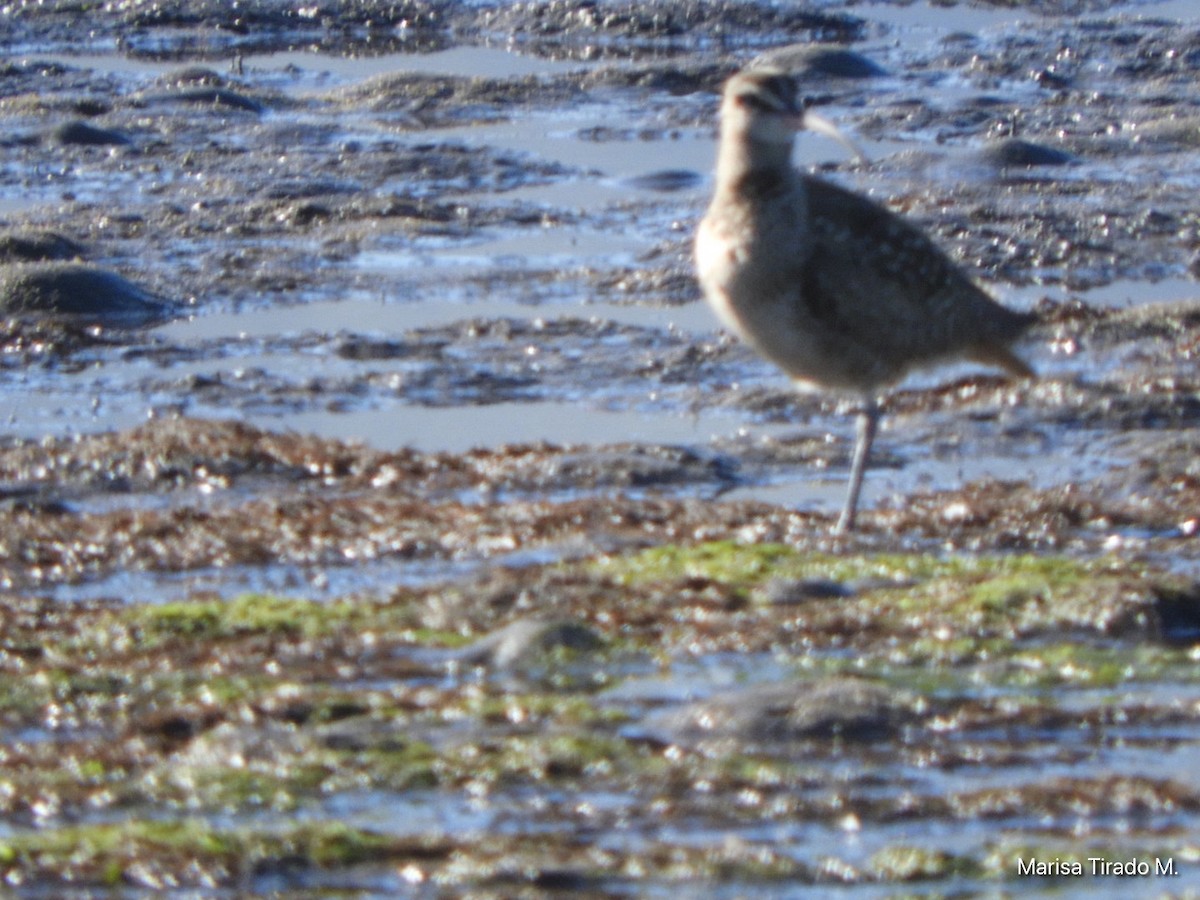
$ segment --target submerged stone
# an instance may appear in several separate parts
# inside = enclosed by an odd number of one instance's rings
[[[572,621],[534,619],[517,620],[482,638],[464,649],[459,658],[462,663],[500,669],[514,669],[542,660],[547,654],[559,649],[581,652],[595,651],[603,645],[602,639],[588,626]]]
[[[878,683],[851,677],[833,677],[815,682],[793,681],[755,685],[699,701],[667,714],[656,724],[674,739],[692,741],[713,738],[732,738],[752,742],[780,742],[815,739],[840,739],[854,741],[868,741],[890,737],[912,714],[911,702],[907,695]]]
[[[841,581],[822,578],[804,578],[800,579],[772,578],[756,594],[756,599],[767,605],[786,606],[803,604],[813,600],[823,600],[855,597],[858,592],[854,585]]]

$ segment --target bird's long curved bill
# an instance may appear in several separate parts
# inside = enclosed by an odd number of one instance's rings
[[[804,110],[801,122],[803,128],[832,138],[845,147],[861,162],[868,162],[868,158],[864,151],[833,122],[809,110]]]

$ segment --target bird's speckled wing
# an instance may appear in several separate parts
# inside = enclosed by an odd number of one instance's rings
[[[808,198],[811,250],[799,273],[803,301],[813,315],[833,331],[869,350],[882,361],[894,358],[898,368],[965,352],[972,346],[987,341],[1005,343],[1016,337],[1034,317],[1002,307],[977,287],[948,257],[917,229],[880,205],[818,178],[804,177]]]

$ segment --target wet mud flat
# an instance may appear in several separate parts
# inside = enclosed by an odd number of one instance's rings
[[[0,71],[0,415],[0,877],[20,896],[891,896],[917,894],[1187,897],[1200,890],[1197,647],[1200,643],[1197,304],[1200,21],[1181,3],[912,6],[555,3],[450,5],[128,4],[96,11],[81,31],[76,5],[14,6],[0,24],[8,54]],[[868,147],[869,163],[805,138],[799,160],[914,217],[1000,298],[1043,317],[1022,348],[1043,377],[1024,385],[958,367],[912,379],[890,397],[858,535],[829,536],[849,461],[852,404],[793,392],[701,310],[688,259],[691,230],[705,203],[720,82],[754,56],[788,45],[814,101]]]

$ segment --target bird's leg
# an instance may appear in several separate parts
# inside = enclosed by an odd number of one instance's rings
[[[868,457],[877,430],[881,412],[877,398],[871,396],[866,398],[857,418],[857,437],[853,458],[848,492],[844,507],[834,530],[834,534],[841,534],[854,530],[858,503]]]

